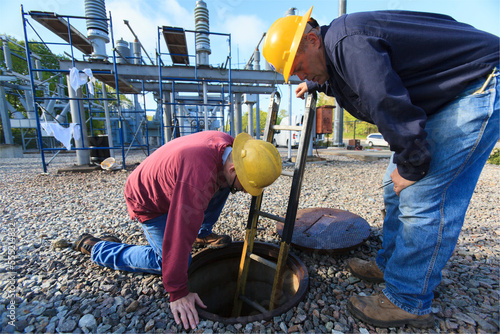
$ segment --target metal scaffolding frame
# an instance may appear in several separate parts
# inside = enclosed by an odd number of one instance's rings
[[[163,143],[172,139],[184,132],[184,128],[189,127],[191,131],[197,132],[203,130],[209,130],[209,124],[213,121],[217,122],[219,117],[222,121],[220,128],[225,129],[225,107],[229,108],[229,115],[233,114],[231,99],[232,95],[231,84],[231,34],[211,32],[203,32],[207,35],[227,36],[228,54],[226,64],[227,68],[219,68],[219,72],[227,72],[218,78],[200,75],[197,55],[190,55],[187,50],[185,33],[200,33],[195,30],[187,30],[180,28],[163,26],[158,28],[158,42],[157,61],[159,77],[159,95],[161,100],[160,107],[161,114],[166,118],[162,125],[161,137]],[[189,59],[194,57],[194,76],[190,78],[180,78],[169,75],[164,75],[162,55],[170,55],[173,64],[180,64],[189,65]],[[193,85],[198,96],[202,96],[202,100],[195,97],[185,97],[181,99],[176,99],[176,87],[185,83]],[[181,124],[186,117],[175,112],[190,105],[196,106],[195,118],[188,126]],[[208,86],[214,84],[220,91],[220,98],[208,98]],[[208,116],[208,108],[221,108],[221,117],[213,116]],[[163,35],[169,52],[161,53],[161,39]],[[164,93],[163,84],[171,86],[170,98]],[[230,120],[230,134],[234,136],[234,127]],[[199,120],[200,108],[202,108],[203,119]],[[227,99],[224,88],[225,84],[227,88]]]
[[[89,124],[90,135],[94,135],[94,131],[100,131],[104,129],[96,127],[94,121],[106,120],[106,131],[110,142],[112,142],[113,131],[118,133],[119,143],[115,145],[98,146],[99,150],[111,150],[120,149],[122,154],[122,168],[126,168],[126,157],[129,150],[133,147],[138,147],[142,149],[146,156],[149,155],[149,145],[146,109],[144,100],[144,110],[127,110],[126,113],[140,114],[140,121],[138,126],[132,127],[124,114],[120,99],[121,93],[136,94],[143,92],[144,99],[144,80],[140,89],[133,87],[119,76],[116,51],[113,34],[113,26],[111,12],[108,18],[91,18],[95,20],[105,20],[110,28],[113,53],[111,57],[111,67],[92,71],[93,76],[102,83],[102,92],[97,92],[92,96],[87,88],[83,96],[84,89],[79,87],[76,93],[68,82],[68,96],[44,97],[37,97],[38,86],[35,73],[47,72],[62,75],[66,74],[69,78],[70,69],[78,67],[80,73],[82,68],[82,62],[78,62],[75,57],[75,48],[85,55],[91,54],[92,50],[90,42],[71,25],[71,20],[78,20],[87,19],[87,17],[79,16],[61,15],[53,13],[35,11],[25,12],[21,5],[25,42],[26,56],[33,99],[32,106],[35,114],[38,143],[41,155],[43,171],[47,174],[47,165],[65,148],[45,146],[42,137],[41,116],[46,114],[42,102],[52,100],[65,101],[71,105],[72,113],[72,122],[79,124],[80,140],[75,139],[75,145],[70,148],[77,153],[78,165],[85,165],[90,163],[90,151],[98,149],[89,144],[87,133],[87,124]],[[34,44],[56,45],[68,47],[70,52],[65,54],[71,57],[69,68],[52,69],[34,68],[31,61],[32,53],[29,47]],[[44,42],[28,19],[34,19],[65,41],[65,43]],[[28,25],[39,38],[41,42],[33,42],[28,40]],[[137,136],[144,125],[145,143],[141,143]],[[127,147],[125,139],[127,132],[131,133],[132,139]],[[116,110],[109,112],[108,103],[116,103]],[[46,152],[55,152],[50,160],[46,163]],[[114,88],[116,93],[107,93],[106,84]],[[85,115],[86,110],[89,114],[87,119]],[[96,108],[100,104],[102,105],[102,109]],[[104,117],[98,116],[104,112]],[[68,125],[68,123],[62,123],[59,125]],[[85,102],[88,108],[83,107]]]

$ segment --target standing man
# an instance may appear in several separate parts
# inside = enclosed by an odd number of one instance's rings
[[[403,11],[387,11],[356,13],[344,15],[321,28],[310,16],[312,8],[303,16],[288,16],[277,20],[267,32],[262,54],[287,81],[290,74],[307,81],[299,85],[295,94],[302,99],[306,92],[317,90],[335,98],[339,104],[357,118],[375,124],[394,152],[384,178],[384,184],[393,184],[384,189],[384,199],[387,213],[383,224],[383,243],[374,263],[352,258],[347,265],[355,276],[374,281],[385,281],[386,287],[381,294],[370,296],[352,296],[348,303],[349,310],[356,317],[375,326],[388,327],[411,325],[418,327],[434,326],[431,310],[433,291],[441,281],[441,272],[452,254],[460,232],[468,205],[482,169],[499,137],[500,90],[498,74],[500,42],[498,37],[482,31],[444,15]]]
[[[164,287],[170,296],[170,307],[177,324],[183,323],[185,329],[196,328],[199,322],[196,306],[206,307],[196,293],[188,291],[188,266],[191,260],[190,252],[193,244],[223,247],[232,242],[228,235],[216,235],[211,229],[218,219],[230,192],[244,191],[254,196],[260,195],[265,187],[273,183],[281,173],[281,158],[275,147],[271,144],[260,140],[256,140],[246,133],[241,133],[234,139],[226,133],[215,131],[205,131],[175,139],[162,146],[142,162],[128,177],[125,187],[125,199],[130,217],[141,224],[149,245],[143,246],[122,244],[114,237],[96,238],[89,234],[82,235],[75,243],[75,249],[91,256],[92,261],[101,266],[132,272],[142,272],[162,275]]]

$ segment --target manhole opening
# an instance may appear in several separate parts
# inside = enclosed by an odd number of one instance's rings
[[[279,307],[271,311],[261,312],[244,303],[239,317],[232,317],[233,302],[236,289],[238,270],[243,246],[243,242],[237,242],[227,247],[219,250],[211,249],[203,251],[194,256],[189,271],[189,290],[198,293],[203,302],[207,305],[207,309],[198,309],[201,317],[225,323],[244,323],[263,320],[268,320],[287,311],[298,304],[303,298],[307,290],[308,284],[308,274],[307,269],[300,259],[291,253],[289,254],[285,273],[285,277]],[[268,310],[275,271],[260,263],[251,260],[245,296]],[[278,261],[279,248],[271,244],[261,243],[254,243],[254,253],[274,262]]]

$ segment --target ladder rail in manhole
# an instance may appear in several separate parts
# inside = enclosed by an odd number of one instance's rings
[[[264,140],[272,143],[275,130],[289,130],[302,131],[293,173],[283,170],[282,175],[293,177],[286,215],[282,217],[261,211],[261,207],[263,194],[252,197],[239,269],[236,289],[233,306],[233,317],[240,316],[243,302],[262,312],[264,308],[259,304],[245,296],[245,291],[249,270],[250,260],[256,261],[276,270],[273,282],[269,307],[270,311],[278,307],[282,292],[285,269],[294,228],[303,178],[306,164],[308,147],[313,127],[317,97],[316,93],[308,94],[303,122],[303,126],[296,126],[276,125],[280,101],[280,94],[276,91],[271,97],[264,134]],[[277,264],[253,253],[253,249],[259,216],[285,223],[282,234]]]

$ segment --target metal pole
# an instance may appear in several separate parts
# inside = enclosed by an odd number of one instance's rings
[[[232,95],[230,94],[228,95],[229,111],[229,115],[230,135],[234,137],[236,136],[235,129],[235,121],[234,112],[235,108],[234,107],[234,103],[232,103]],[[235,95],[234,99],[236,99],[236,97]]]
[[[333,136],[333,146],[344,146],[343,141],[343,118],[344,112],[342,108],[336,103],[336,107],[334,113]],[[339,16],[345,15],[346,11],[346,0],[339,0]]]
[[[207,105],[208,101],[207,90],[207,82],[205,81],[203,81],[203,91],[204,115],[205,128],[204,129],[205,131],[209,130],[208,125],[208,109]]]
[[[151,155],[150,154],[150,149],[149,151],[150,145],[149,138],[148,123],[149,121],[147,117],[147,108],[145,94],[144,83],[144,79],[142,82],[143,102],[144,107],[145,127],[145,137],[147,149],[147,156]]]
[[[86,123],[82,120],[85,120],[85,114],[83,105],[83,101],[78,99],[82,98],[82,92],[80,87],[76,93],[72,87],[71,88],[70,78],[67,74],[67,80],[68,94],[70,101],[71,115],[73,123],[79,123],[81,132],[81,136],[78,140],[74,139],[75,143],[77,161],[77,165],[81,166],[90,164],[90,150],[77,150],[80,148],[88,147],[88,143],[87,130]]]
[[[313,120],[313,127],[311,130],[310,140],[309,141],[307,155],[308,157],[312,157],[313,155],[313,138],[317,137],[316,136],[316,117],[317,115],[315,111],[313,115],[312,114]]]
[[[258,93],[256,96],[256,139],[260,139],[260,106],[259,99],[260,101],[260,96]]]
[[[112,130],[110,116],[109,111],[109,107],[107,99],[107,95],[106,84],[102,83],[103,102],[105,115],[105,120],[106,130],[108,137],[108,143],[109,147],[110,147],[114,147]],[[114,150],[111,148],[110,151],[110,156],[114,158]]]
[[[6,39],[2,38],[3,46],[2,44],[4,55],[4,57],[6,68],[8,71],[12,71],[13,69],[11,57],[10,47],[9,49],[8,41]]]
[[[29,49],[29,43],[27,34],[26,25],[27,20],[25,18],[25,13],[22,4],[21,6],[21,11],[23,22],[23,29],[25,40],[25,47],[26,57],[30,79],[31,91],[36,92],[33,74],[32,68],[31,57],[31,53]],[[37,121],[37,134],[41,157],[43,170],[44,173],[47,173],[47,166],[45,162],[45,158],[44,153],[42,135],[40,121],[38,113],[34,111],[35,118]],[[33,105],[29,106],[29,102],[27,99],[26,104],[27,104],[26,109],[27,113],[29,109],[37,110],[34,104],[34,100],[31,101]],[[23,138],[23,149],[25,149],[24,144],[24,137],[22,134]],[[30,118],[28,112],[27,116]],[[21,135],[23,132],[21,128]]]
[[[7,103],[4,86],[0,86],[0,111],[3,128],[4,136],[5,140],[5,144],[10,145],[14,144],[13,143],[13,139],[8,111]]]
[[[241,107],[242,94],[240,93],[236,93],[235,96],[235,135],[236,135],[242,132],[242,105]]]
[[[235,137],[234,118],[234,112],[233,103],[231,103],[232,97],[232,87],[231,89],[232,84],[231,79],[232,81],[231,66],[232,66],[231,59],[232,59],[231,52],[231,34],[229,34],[228,37],[228,59],[229,63],[228,74],[228,98],[229,110],[230,118],[229,116],[230,128],[230,135]]]
[[[134,94],[134,113],[133,118],[135,119],[135,123],[137,127],[136,132],[135,139],[140,147],[141,145],[142,147],[143,139],[143,132],[141,124],[142,114],[138,111],[141,111],[141,107],[139,103],[138,96],[137,94]]]
[[[109,12],[109,21],[111,36],[112,47],[113,53],[113,71],[115,79],[116,95],[116,101],[118,110],[120,131],[120,137],[122,156],[122,169],[126,169],[126,164],[125,143],[125,137],[124,122],[126,125],[126,121],[123,116],[122,112],[122,108],[120,100],[119,85],[118,76],[117,63],[116,50],[114,41],[113,24],[112,19],[111,12]]]
[[[164,104],[163,108],[164,112],[163,117],[163,123],[165,124],[164,133],[164,142],[167,143],[171,138],[172,129],[171,128],[171,109],[170,111],[171,106],[169,103],[168,91],[164,91],[163,94],[163,99]]]
[[[248,132],[253,138],[253,104],[251,103],[247,103],[248,109]]]
[[[345,14],[346,12],[346,0],[339,0],[339,16],[341,16]]]
[[[176,106],[175,91],[175,85],[176,84],[172,83],[172,90],[169,92],[170,100],[169,100],[171,104],[170,105],[171,115],[175,116],[178,111],[180,115],[180,112],[179,107]],[[180,133],[179,136],[183,136],[184,134],[185,133]],[[182,128],[181,126],[180,129]],[[179,125],[180,127],[180,124]]]
[[[291,127],[292,123],[292,86],[293,85],[289,84],[289,124]],[[291,153],[292,135],[292,131],[289,131],[288,150],[287,158],[290,159],[291,159]]]
[[[154,63],[152,59],[150,57],[146,50],[143,46],[139,39],[135,33],[132,29],[130,25],[128,20],[124,20],[125,25],[127,25],[127,26],[133,35],[135,39],[140,46],[143,50],[150,61],[152,66]],[[139,62],[140,64],[140,59]]]

